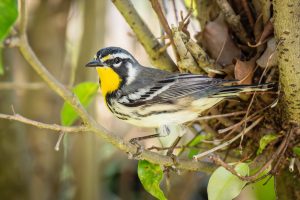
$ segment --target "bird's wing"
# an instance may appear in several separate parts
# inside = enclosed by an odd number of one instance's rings
[[[163,103],[172,102],[187,96],[196,98],[200,98],[203,96],[212,96],[217,93],[218,93],[218,89],[221,84],[226,83],[231,81],[221,79],[211,78],[206,76],[191,74],[171,74],[173,75],[168,75],[160,79],[153,81],[154,82],[143,83],[137,87],[129,93],[125,93],[119,98],[119,102],[128,105],[128,106],[141,105],[149,103],[158,102]]]

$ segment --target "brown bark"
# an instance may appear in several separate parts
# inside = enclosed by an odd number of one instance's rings
[[[288,120],[300,124],[300,45],[300,18],[299,14],[300,6],[300,2],[292,0],[276,0],[274,3],[274,23],[275,33],[278,43],[278,61],[280,73],[280,77],[281,89],[283,93],[284,97],[283,102],[285,109],[285,113]]]
[[[282,102],[284,114],[284,120],[288,120],[290,122],[296,123],[296,126],[300,127],[300,33],[300,18],[299,14],[300,6],[300,1],[288,0],[276,0],[274,3],[274,27],[275,33],[278,43],[278,61],[280,73],[280,78],[281,90],[283,93],[283,97]],[[276,186],[278,199],[300,199],[300,187],[299,176],[286,170],[285,170],[277,176]]]

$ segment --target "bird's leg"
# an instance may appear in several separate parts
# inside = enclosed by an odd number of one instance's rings
[[[167,153],[165,154],[168,156],[172,156],[170,157],[174,156],[173,152],[176,147],[180,141],[182,137],[180,136],[178,137],[177,137],[175,141],[173,143],[168,149]]]
[[[176,139],[169,148],[166,154],[166,155],[171,157],[173,161],[175,167],[177,165],[178,161],[177,156],[173,154],[173,152],[176,147],[180,141],[182,137],[186,132],[186,128],[182,125],[176,125],[177,127],[177,131],[176,131],[178,135],[178,137]]]
[[[156,133],[158,134],[147,135],[147,136],[138,137],[130,139],[129,143],[130,142],[132,144],[139,144],[140,146],[139,142],[144,140],[153,138],[160,137],[160,134]]]
[[[138,142],[145,140],[153,138],[162,137],[168,136],[170,134],[170,130],[167,125],[165,125],[157,129],[156,130],[157,133],[155,134],[139,137],[134,138],[130,139],[130,143],[137,146],[137,150],[135,154],[131,155],[134,157],[135,157],[141,154],[142,152],[142,147],[140,143]]]
[[[133,138],[129,140],[131,141],[128,141],[132,144],[137,146],[137,149],[136,154],[135,152],[132,156],[133,158],[139,156],[142,152],[142,146],[139,142],[143,140],[154,138],[159,137],[159,134],[151,134],[153,135],[149,135],[140,137]]]

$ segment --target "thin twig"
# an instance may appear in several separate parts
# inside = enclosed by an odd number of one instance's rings
[[[179,20],[178,19],[178,14],[175,0],[171,0],[173,8],[174,16],[175,14],[175,20],[177,24]]]
[[[206,120],[218,118],[233,116],[241,115],[246,113],[246,111],[238,111],[236,112],[228,113],[215,115],[205,116],[197,118],[197,120]]]
[[[61,142],[65,135],[65,133],[64,132],[60,132],[59,137],[54,149],[57,151],[61,150],[60,149],[60,146]]]
[[[261,84],[262,80],[266,73],[269,67],[269,63],[279,45],[283,41],[279,41],[279,42],[276,47],[274,52],[270,55],[267,61],[266,66],[259,80],[258,84]],[[255,91],[248,106],[246,114],[244,120],[245,118],[244,123],[244,128],[246,128],[248,116],[249,113],[252,105],[256,96],[257,92],[258,91]],[[273,104],[272,102],[271,107]],[[264,107],[263,111],[265,109]],[[261,109],[260,112],[262,111]],[[268,105],[267,107],[269,107]],[[241,146],[241,143],[240,144]]]
[[[192,157],[196,160],[200,160],[199,159],[209,154],[214,152],[227,146],[232,143],[238,139],[243,135],[247,133],[257,125],[264,117],[261,117],[259,118],[255,121],[248,127],[245,129],[240,133],[233,138],[207,151],[206,151]]]
[[[174,42],[172,31],[169,25],[161,7],[160,2],[159,4],[158,0],[150,0],[151,4],[153,8],[153,9],[157,15],[161,25],[168,36],[168,38],[169,38],[175,55],[177,60],[179,59],[179,56],[176,50],[176,48]]]
[[[232,125],[232,126],[227,127],[223,129],[219,129],[218,132],[220,134],[221,134],[236,128],[242,124],[245,123],[246,119],[247,121],[255,117],[256,113],[255,113],[250,116],[241,120],[241,121],[237,123]]]
[[[254,174],[250,176],[242,176],[236,172],[236,170],[230,165],[226,163],[217,156],[210,156],[210,159],[214,161],[215,164],[220,165],[226,169],[230,172],[238,177],[242,180],[250,182],[256,182],[260,180],[261,180],[267,176],[269,176],[269,173],[268,173],[264,175],[260,176],[263,172],[267,170],[267,169],[273,162],[274,161],[279,159],[277,158],[281,156],[279,155],[283,155],[288,145],[288,143],[294,130],[295,129],[291,129],[286,136],[284,141],[282,141],[280,145],[277,149],[277,150],[265,164]],[[274,167],[270,172],[275,170],[279,164],[280,162],[279,160]]]
[[[0,117],[1,119],[5,119],[22,122],[22,123],[34,126],[40,128],[45,129],[52,130],[60,132],[62,131],[63,132],[73,133],[84,132],[89,131],[89,128],[85,126],[72,126],[74,127],[63,126],[55,124],[49,124],[40,122],[26,118],[18,114],[11,115],[3,114],[0,113]]]
[[[222,44],[220,51],[219,50],[218,55],[215,61],[215,65],[216,64],[218,63],[221,56],[223,52],[224,48],[229,36],[229,32],[224,33],[226,34],[226,37]]]
[[[157,51],[162,47],[160,46],[162,46],[144,22],[134,7],[130,0],[112,0],[112,2],[120,12],[131,28],[135,34],[140,43],[145,49],[151,60],[154,66],[159,67],[159,68],[171,71],[175,71],[177,68],[175,64],[170,57],[166,51],[162,52]]]
[[[248,117],[249,116],[245,116],[241,121],[236,124],[235,124],[230,127],[224,128],[225,129],[220,129],[219,128],[218,133],[222,133],[226,132],[235,128],[246,121],[250,119],[253,119],[257,114],[262,112],[269,108],[274,106],[278,100],[277,99],[273,101],[273,102],[262,109],[259,110],[255,112]],[[247,108],[246,114],[248,112],[249,112]]]
[[[0,44],[0,48],[5,48],[10,47],[8,48],[18,47],[19,43],[19,37],[15,36],[11,36],[7,38],[1,43]]]
[[[27,83],[11,82],[0,82],[0,90],[11,90],[9,89],[18,90],[36,90],[45,88],[45,84],[41,82],[31,83]]]
[[[254,26],[254,19],[252,15],[251,11],[249,7],[248,2],[247,0],[242,0],[242,4],[243,8],[245,11],[246,15],[248,19],[248,21],[251,27],[253,28]]]
[[[27,23],[27,19],[26,6],[25,0],[20,0],[20,8],[19,6],[20,12],[20,25],[19,36],[22,37],[22,36],[26,36]]]
[[[250,43],[250,40],[246,31],[245,30],[245,29],[240,21],[240,17],[237,15],[236,15],[234,11],[230,5],[227,0],[216,0],[216,2],[224,15],[225,15],[225,19],[230,26],[231,28],[241,41],[243,41],[246,45],[249,41]]]

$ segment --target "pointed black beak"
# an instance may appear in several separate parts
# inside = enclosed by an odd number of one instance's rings
[[[91,61],[84,66],[88,67],[91,67],[104,66],[102,62],[97,59]]]

